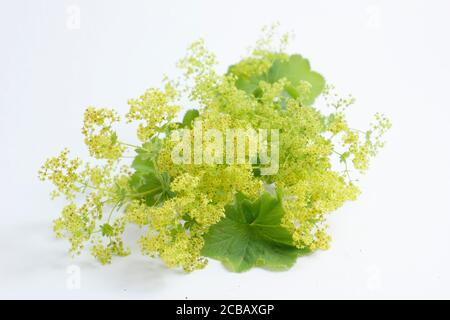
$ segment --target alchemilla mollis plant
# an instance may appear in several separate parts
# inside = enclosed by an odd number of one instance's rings
[[[129,100],[129,111],[122,118],[114,109],[87,107],[82,132],[86,146],[94,161],[88,162],[70,156],[68,149],[47,160],[39,172],[40,179],[50,181],[54,186],[52,197],[63,197],[68,201],[52,226],[58,238],[66,238],[70,244],[70,254],[77,255],[87,248],[101,264],[109,264],[115,256],[127,256],[131,252],[122,238],[128,224],[138,225],[142,232],[139,242],[142,254],[161,258],[169,268],[181,268],[188,272],[205,267],[209,258],[221,261],[230,271],[241,272],[256,266],[278,271],[290,268],[299,256],[329,248],[330,236],[327,232],[327,216],[348,201],[355,200],[360,192],[353,175],[367,171],[370,160],[384,144],[382,136],[390,126],[389,119],[378,113],[366,131],[352,128],[346,119],[346,109],[354,103],[353,97],[339,97],[319,72],[312,70],[309,61],[300,54],[286,54],[287,35],[279,36],[269,27],[249,55],[230,67],[224,75],[216,71],[216,57],[206,49],[203,41],[194,42],[178,65],[182,75],[175,79],[163,79],[161,87],[150,88],[138,98]],[[134,123],[138,133],[135,142],[123,142],[116,132],[117,126]]]

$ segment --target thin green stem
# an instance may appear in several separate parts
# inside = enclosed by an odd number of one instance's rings
[[[349,128],[350,130],[358,132],[362,134],[366,134],[366,131],[364,131],[357,129],[353,128]]]
[[[82,187],[91,189],[99,191],[104,191],[110,195],[114,194],[113,192],[106,190],[102,190],[99,188],[86,183],[82,181],[78,181],[78,182]]]
[[[350,176],[350,171],[349,173],[347,161],[345,158],[343,161],[341,160],[342,163],[344,163],[345,170],[343,171],[347,176],[347,177],[351,183],[353,181]],[[340,156],[341,158],[343,154],[340,153],[334,150],[332,150],[332,152]]]
[[[119,144],[130,147],[137,149],[141,147],[135,145],[119,141],[118,142]]]
[[[133,197],[137,197],[149,194],[150,193],[154,192],[160,189],[160,187],[157,187],[155,188],[144,192],[132,194],[128,194],[128,196]]]
[[[344,160],[345,171],[344,172],[346,173],[347,177],[351,183],[352,181],[353,183],[353,181],[350,176],[349,170],[348,169],[348,165],[346,160]]]

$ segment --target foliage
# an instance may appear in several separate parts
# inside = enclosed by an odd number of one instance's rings
[[[180,79],[164,80],[162,88],[151,88],[140,97],[129,101],[130,108],[125,122],[137,124],[137,143],[131,144],[121,140],[114,128],[123,123],[116,111],[104,108],[87,107],[82,132],[89,152],[96,164],[70,158],[68,149],[47,160],[39,171],[39,179],[53,182],[52,197],[64,196],[68,202],[53,225],[56,236],[69,239],[71,254],[79,254],[86,246],[101,264],[110,263],[115,256],[126,256],[129,252],[122,239],[127,225],[134,224],[142,228],[142,235],[139,241],[143,254],[160,258],[170,267],[180,267],[189,272],[204,267],[208,257],[222,261],[231,271],[242,272],[255,266],[278,270],[290,268],[300,255],[329,247],[330,237],[327,233],[327,216],[348,201],[357,199],[359,190],[352,175],[368,170],[369,161],[384,144],[382,137],[390,125],[390,121],[378,113],[367,132],[351,128],[346,119],[346,109],[355,102],[353,98],[340,98],[319,73],[312,71],[308,60],[298,54],[288,55],[283,48],[287,38],[282,35],[280,45],[273,47],[274,31],[268,28],[266,37],[258,41],[250,55],[229,68],[226,74],[216,73],[216,57],[206,49],[202,40],[194,43],[179,64],[183,75]],[[223,132],[230,128],[278,129],[280,134],[279,171],[271,176],[261,175],[260,162],[240,164],[173,163],[171,155],[175,145],[169,136],[177,129],[184,129],[192,136],[198,119],[203,130],[214,129]],[[181,117],[181,109],[189,110]]]

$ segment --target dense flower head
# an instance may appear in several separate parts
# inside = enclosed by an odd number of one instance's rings
[[[176,90],[168,83],[163,91],[156,88],[152,88],[148,90],[138,99],[130,99],[128,103],[130,107],[129,111],[126,116],[128,122],[137,121],[139,124],[137,135],[140,141],[144,142],[148,140],[159,133],[164,132],[169,128],[171,121],[173,121],[180,109],[177,105],[173,104],[177,96]]]
[[[77,255],[87,246],[94,257],[102,264],[110,263],[114,256],[127,256],[130,252],[123,240],[127,225],[134,224],[141,228],[140,246],[143,254],[161,258],[168,267],[179,267],[188,272],[205,267],[214,240],[221,241],[220,236],[239,228],[240,234],[262,225],[254,222],[271,213],[278,218],[270,220],[275,231],[264,232],[264,247],[257,250],[261,255],[255,262],[256,266],[279,267],[280,262],[271,249],[269,235],[275,239],[283,239],[285,266],[291,251],[301,253],[328,249],[331,237],[327,232],[327,216],[348,202],[356,199],[360,192],[353,175],[367,171],[370,161],[384,145],[383,136],[392,124],[385,116],[378,113],[367,131],[351,128],[345,112],[356,100],[352,97],[340,97],[332,86],[325,84],[322,76],[311,69],[309,61],[299,55],[288,55],[285,48],[289,35],[277,37],[273,28],[268,28],[266,37],[262,38],[248,56],[229,68],[226,74],[216,72],[216,56],[207,50],[204,41],[195,42],[178,65],[182,71],[182,77],[173,80],[165,79],[163,89],[151,88],[137,99],[130,99],[126,122],[137,124],[137,143],[125,143],[118,139],[114,126],[120,125],[120,118],[115,110],[87,107],[82,130],[90,155],[97,160],[95,165],[87,162],[83,167],[80,159],[70,159],[67,148],[58,156],[47,160],[39,172],[39,178],[54,183],[53,196],[64,195],[69,201],[53,224],[57,236],[67,238],[71,244],[70,252]],[[208,139],[198,139],[198,132],[212,130],[220,137],[226,137],[230,130],[274,130],[279,133],[279,153],[277,171],[270,175],[263,175],[261,158],[244,163],[228,161],[225,155],[215,154],[214,161],[206,161],[204,154],[198,163],[195,153],[187,155],[183,164],[175,162],[172,154],[178,143],[174,138],[182,129],[189,149],[212,150]],[[221,260],[233,270],[244,270],[240,263],[249,258],[232,256],[246,253],[231,247]],[[181,122],[181,109],[189,109]],[[245,150],[245,158],[251,159],[250,151]],[[237,141],[233,140],[231,144],[236,152]],[[133,160],[124,165],[131,153]],[[85,200],[79,205],[77,196]],[[280,44],[273,46],[276,37]],[[231,159],[238,157],[233,153]]]

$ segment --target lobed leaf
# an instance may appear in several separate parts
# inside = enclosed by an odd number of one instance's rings
[[[280,195],[273,196],[266,192],[253,202],[240,193],[236,194],[234,203],[225,207],[225,217],[216,224],[212,226],[204,237],[205,244],[201,253],[208,257],[222,261],[227,268],[235,272],[243,272],[255,266],[275,270],[286,270],[294,264],[298,256],[308,253],[310,250],[301,250],[292,245],[292,235],[281,224],[284,213]]]

